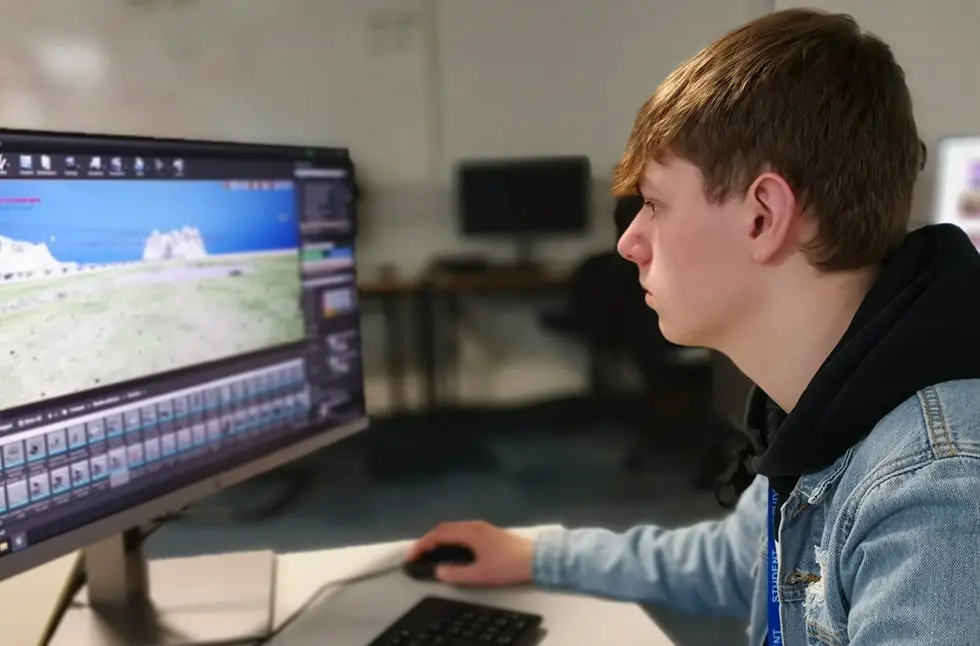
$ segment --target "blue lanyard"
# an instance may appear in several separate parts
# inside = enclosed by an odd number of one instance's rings
[[[775,520],[778,503],[778,495],[770,486],[768,505],[768,573],[769,577],[768,590],[768,635],[767,646],[783,646],[783,642],[779,609],[778,584],[779,578]]]

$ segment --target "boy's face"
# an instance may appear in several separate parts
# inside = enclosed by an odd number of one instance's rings
[[[663,163],[649,162],[638,187],[645,203],[618,242],[617,249],[622,256],[638,266],[640,283],[646,291],[646,303],[658,313],[661,331],[669,341],[681,345],[717,348],[724,343],[726,334],[751,296],[754,264],[749,246],[753,216],[750,206],[743,199],[733,198],[721,204],[713,204],[706,198],[702,173],[696,166],[684,160],[673,158]]]

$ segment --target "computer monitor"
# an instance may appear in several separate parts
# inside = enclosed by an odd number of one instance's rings
[[[68,610],[65,642],[73,645],[201,643],[260,635],[271,629],[272,561],[268,553],[222,557],[180,573],[149,568],[156,585],[149,587],[138,527],[217,491],[351,435],[367,426],[361,365],[359,321],[354,265],[352,166],[347,150],[0,130],[0,513],[0,581],[68,552],[83,549],[88,606]],[[203,607],[187,607],[195,589],[224,584],[228,596]],[[167,593],[183,603],[183,609],[163,607]]]
[[[466,161],[458,165],[458,211],[462,234],[469,236],[508,236],[517,239],[519,262],[530,262],[533,241],[537,237],[585,232],[588,228],[591,209],[591,173],[589,157],[579,156],[526,158]]]
[[[978,247],[980,247],[980,135],[970,136],[948,137],[940,140],[938,148],[934,221],[941,223],[952,223],[964,229]]]

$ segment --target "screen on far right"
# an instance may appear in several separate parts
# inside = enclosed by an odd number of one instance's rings
[[[954,224],[965,230],[974,242],[980,248],[980,136],[946,138],[940,141],[936,181],[936,211],[934,218],[936,222]]]

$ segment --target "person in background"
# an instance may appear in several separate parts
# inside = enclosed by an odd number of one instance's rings
[[[557,530],[527,540],[482,522],[443,523],[417,541],[408,559],[442,543],[465,543],[477,554],[473,565],[441,567],[437,577],[450,584],[492,586],[524,583],[749,620],[749,644],[951,645],[980,644],[980,257],[964,232],[948,224],[908,232],[914,184],[926,160],[903,71],[884,42],[862,31],[851,17],[797,8],[770,14],[732,31],[684,63],[664,80],[640,110],[615,177],[616,194],[639,194],[644,204],[618,242],[618,251],[637,266],[647,305],[657,311],[663,336],[677,344],[709,347],[725,354],[759,387],[750,414],[747,441],[727,479],[737,503],[728,517],[672,531],[645,524],[620,534],[600,529]]]

